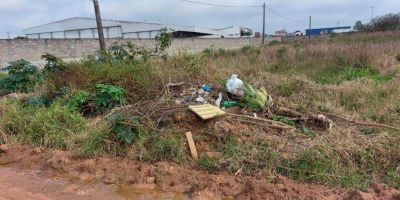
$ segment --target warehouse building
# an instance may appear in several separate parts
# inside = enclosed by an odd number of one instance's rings
[[[178,38],[199,37],[206,38],[242,37],[243,30],[247,30],[249,29],[233,26],[222,29],[210,29],[193,26],[171,25],[157,23],[137,22],[114,20],[102,20],[104,36],[106,38],[125,38],[148,39],[155,38],[160,32],[162,28],[167,28],[172,33],[173,37]],[[91,18],[75,17],[29,28],[22,30],[26,37],[30,39],[85,39],[98,38],[97,26],[96,25],[96,20]]]
[[[351,26],[343,26],[339,27],[334,27],[326,28],[322,28],[306,29],[306,35],[309,36],[315,36],[326,35],[337,32],[338,31],[345,31],[343,32],[349,31],[351,30]]]

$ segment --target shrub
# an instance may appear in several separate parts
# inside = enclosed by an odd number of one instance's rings
[[[4,78],[0,80],[0,89],[2,93],[25,92],[32,92],[34,88],[36,83],[41,80],[41,75],[39,72],[37,67],[26,61],[22,59],[17,61],[11,62],[8,64],[10,65],[2,70],[7,71],[9,75]]]
[[[102,63],[106,62],[121,62],[121,61],[129,63],[139,63],[142,61],[147,62],[151,58],[162,58],[166,59],[167,54],[166,51],[172,42],[172,37],[171,33],[169,33],[167,28],[162,28],[159,34],[155,38],[156,42],[156,47],[153,49],[148,49],[143,47],[139,47],[134,44],[130,42],[125,44],[121,44],[115,43],[111,45],[109,49],[108,54],[102,53],[99,56],[98,62]],[[92,63],[96,63],[96,58],[91,57],[87,59],[87,62]]]
[[[125,90],[122,88],[117,86],[101,84],[97,84],[96,87],[97,91],[96,98],[96,105],[100,108],[105,110],[110,109],[116,106],[120,106],[124,104],[125,103],[124,94]]]
[[[90,95],[89,93],[84,91],[79,91],[81,92],[77,92],[68,103],[67,106],[69,110],[74,111],[82,111],[82,107],[88,104],[88,103],[90,99]]]
[[[61,59],[55,56],[48,53],[45,54],[40,57],[45,60],[47,62],[43,70],[43,74],[48,74],[63,70],[65,68],[64,64]]]
[[[397,53],[395,57],[396,59],[396,60],[400,62],[400,52],[398,53]]]
[[[115,113],[107,117],[107,120],[112,124],[111,129],[112,135],[114,136],[115,140],[121,144],[133,144],[133,142],[145,131],[140,123],[139,118],[135,116],[131,116],[131,115],[125,112],[123,113]]]

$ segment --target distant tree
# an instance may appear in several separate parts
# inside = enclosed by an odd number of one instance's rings
[[[357,21],[354,26],[353,29],[357,31],[363,31],[364,27],[364,26],[361,21]]]
[[[372,19],[372,26],[374,31],[380,31],[395,30],[399,30],[400,28],[400,14],[387,14],[387,15],[377,18],[376,17],[373,21]]]
[[[381,31],[396,30],[400,30],[400,13],[398,14],[389,14],[379,17],[373,19],[367,24],[363,25],[362,31]],[[357,26],[357,22],[355,26]]]

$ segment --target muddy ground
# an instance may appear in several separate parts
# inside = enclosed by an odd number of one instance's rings
[[[253,177],[229,175],[225,173],[211,174],[207,172],[195,170],[189,166],[182,167],[173,163],[161,162],[153,164],[143,163],[130,160],[113,158],[81,159],[75,158],[71,153],[19,145],[1,145],[0,150],[0,199],[72,199],[76,200],[83,199],[400,199],[400,191],[388,188],[378,184],[372,185],[368,192],[352,191],[340,188],[332,188],[295,182],[284,177],[279,176],[273,177],[260,173]]]

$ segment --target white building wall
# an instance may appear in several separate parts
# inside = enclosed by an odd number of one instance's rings
[[[38,34],[41,35],[38,37],[43,38],[51,38],[51,33],[42,33]]]
[[[53,38],[57,39],[61,39],[65,37],[64,32],[53,32],[52,35],[53,33]]]
[[[109,37],[112,38],[121,38],[122,36],[121,28],[119,27],[112,27],[108,28]]]
[[[86,30],[81,30],[80,33],[80,37],[82,38],[86,38],[91,39],[89,38],[94,38],[93,35],[93,29],[84,29]]]
[[[228,37],[240,37],[240,27],[230,27],[225,29],[217,30],[210,29],[192,26],[168,25],[153,23],[134,22],[110,20],[103,20],[103,30],[105,38],[134,38],[145,39],[154,38],[159,34],[161,29],[166,27],[172,31],[194,32],[208,34],[208,36],[202,36],[205,38],[220,38],[221,36]],[[97,27],[95,19],[85,18],[73,18],[34,27],[23,30],[27,37],[33,39],[39,39],[38,33],[41,39],[48,39],[53,38],[57,39],[66,38],[70,39],[89,38],[98,38],[98,32],[96,28]],[[94,28],[94,34],[92,33]]]
[[[66,31],[66,38],[71,39],[79,38],[79,32],[77,31]]]

